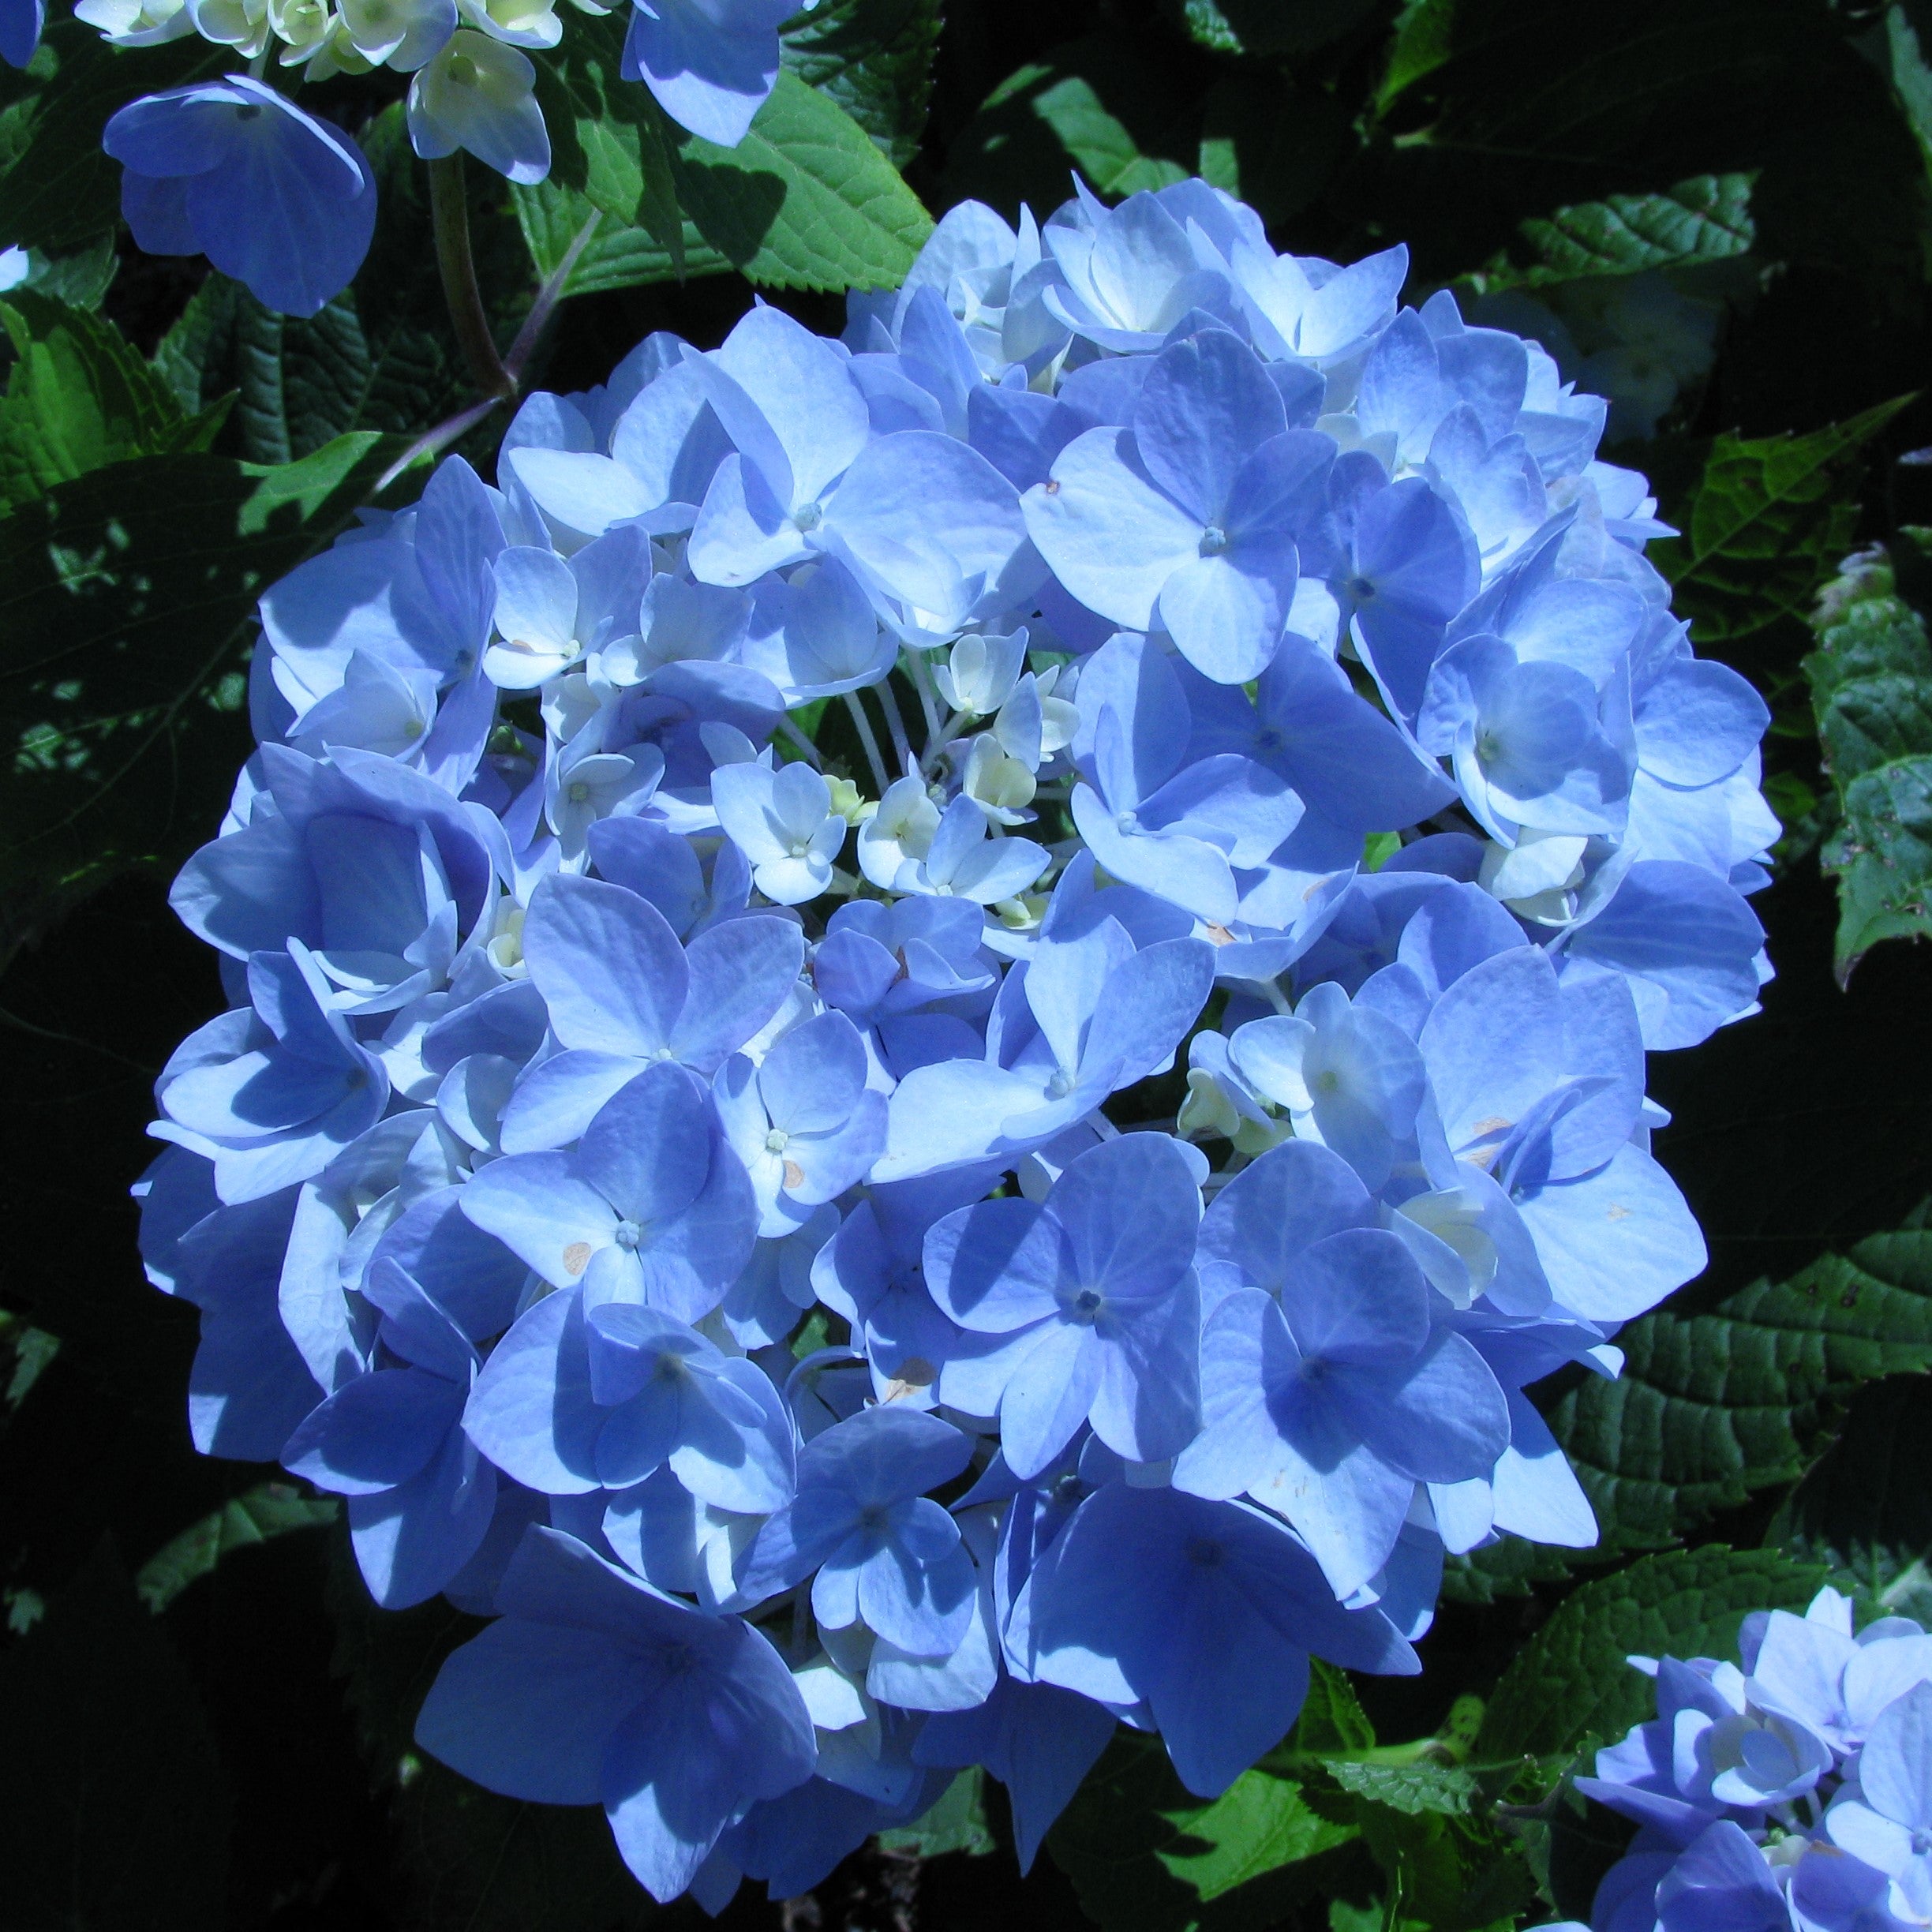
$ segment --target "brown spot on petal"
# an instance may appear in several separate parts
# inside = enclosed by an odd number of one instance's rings
[[[1513,1125],[1513,1122],[1505,1118],[1492,1116],[1477,1121],[1471,1130],[1473,1134],[1485,1136],[1506,1130]]]
[[[1614,1222],[1630,1217],[1632,1210],[1618,1204],[1609,1208],[1606,1212],[1606,1218]]]
[[[1044,493],[1050,496],[1059,494],[1061,485],[1059,479],[1050,479],[1044,485]]]
[[[784,1183],[787,1188],[795,1189],[804,1181],[806,1177],[802,1168],[796,1161],[787,1159],[783,1165]]]
[[[1227,927],[1217,923],[1209,922],[1206,923],[1206,936],[1217,946],[1226,945],[1234,942],[1235,937]]]
[[[562,1256],[566,1270],[573,1277],[582,1275],[592,1253],[590,1244],[582,1241],[576,1241],[567,1245],[564,1249]]]
[[[937,1380],[938,1368],[923,1357],[915,1357],[908,1359],[902,1365],[896,1377],[887,1386],[882,1399],[887,1402],[900,1400],[929,1387]]]

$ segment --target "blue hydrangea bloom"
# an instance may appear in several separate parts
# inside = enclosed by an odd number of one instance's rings
[[[0,8],[0,58],[17,68],[24,68],[36,51],[45,21],[45,0],[6,0]]]
[[[1639,1932],[1735,1924],[1776,1932],[1837,1932],[1919,1923],[1932,1903],[1932,1642],[1911,1619],[1886,1616],[1854,1633],[1852,1602],[1826,1587],[1801,1617],[1784,1611],[1752,1613],[1740,1634],[1741,1661],[1631,1658],[1657,1679],[1658,1717],[1597,1754],[1594,1777],[1577,1779],[1578,1788],[1641,1825],[1628,1852],[1601,1881],[1591,1916],[1594,1932]]]
[[[779,64],[778,27],[794,10],[786,0],[637,0],[624,49],[623,77],[645,83],[667,114],[683,128],[721,146],[736,147],[776,83]]]
[[[739,1619],[711,1617],[653,1590],[570,1537],[538,1526],[529,1531],[496,1593],[500,1618],[446,1661],[417,1720],[417,1742],[490,1789],[533,1802],[603,1804],[625,1862],[652,1895],[667,1902],[687,1886],[724,1829],[754,1800],[778,1796],[810,1777],[817,1758],[812,1727],[802,1695],[769,1641]]]
[[[300,110],[273,88],[246,75],[230,75],[152,95],[116,112],[102,137],[107,154],[123,166],[122,209],[140,247],[153,254],[206,254],[214,266],[245,283],[266,306],[293,316],[312,316],[347,284],[361,265],[373,232],[376,196],[373,178],[355,141]]]
[[[271,1460],[345,1497],[358,1563],[380,1601],[448,1601],[496,1622],[451,1659],[424,1709],[423,1746],[495,1788],[541,1802],[599,1803],[646,1886],[721,1911],[742,1881],[797,1891],[977,1763],[1006,1783],[1027,1858],[1122,1720],[1158,1733],[1192,1789],[1221,1792],[1294,1720],[1312,1652],[1360,1671],[1412,1671],[1447,1558],[1510,1535],[1584,1548],[1598,1534],[1590,1504],[1527,1389],[1566,1366],[1615,1375],[1617,1334],[1703,1265],[1697,1225],[1651,1146],[1644,1059],[1750,1013],[1768,967],[1750,901],[1777,826],[1758,791],[1765,706],[1736,674],[1698,660],[1644,546],[1662,532],[1642,477],[1596,459],[1605,410],[1514,335],[1469,325],[1448,294],[1402,308],[1402,250],[1348,265],[1276,254],[1252,211],[1195,181],[1008,222],[972,204],[945,216],[901,290],[856,295],[840,343],[758,305],[713,350],[653,335],[588,392],[527,397],[487,478],[460,459],[265,592],[249,710],[259,746],[173,903],[219,956],[230,1009],[184,1042],[157,1085],[162,1156],[138,1186],[150,1279],[200,1311],[189,1417],[205,1451]],[[1602,1752],[1586,1789],[1641,1827],[1597,1904],[1596,1932],[1740,1921],[1862,1932],[1923,1915],[1923,1638],[1829,1598],[1749,1623],[1738,1663],[1661,1662],[1659,1719]],[[129,110],[135,201],[174,222],[275,164],[307,195],[347,152],[235,80]],[[631,66],[684,125],[737,140],[777,72],[772,9],[653,0],[631,21]],[[425,3],[371,59],[414,60],[430,121],[475,36],[524,43]],[[832,698],[852,735],[801,729]]]

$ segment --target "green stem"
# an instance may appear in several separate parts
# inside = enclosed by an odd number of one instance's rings
[[[507,399],[515,395],[516,383],[505,368],[493,339],[477,279],[470,240],[462,156],[460,152],[428,163],[432,223],[439,270],[447,303],[458,341],[476,383],[487,397]]]

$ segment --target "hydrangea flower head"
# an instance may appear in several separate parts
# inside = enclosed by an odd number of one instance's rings
[[[745,1878],[800,1891],[975,1762],[1007,1783],[1028,1857],[1122,1719],[1158,1733],[1191,1790],[1219,1794],[1294,1721],[1313,1653],[1365,1672],[1412,1672],[1444,1559],[1507,1533],[1587,1545],[1595,1518],[1526,1387],[1568,1361],[1614,1364],[1613,1335],[1702,1266],[1697,1226],[1649,1144],[1643,1058],[1752,1011],[1762,971],[1756,698],[1691,653],[1643,545],[1661,527],[1641,479],[1594,459],[1604,412],[1515,335],[1470,326],[1447,297],[1401,309],[1402,250],[1350,266],[1275,255],[1253,212],[1198,181],[1009,223],[970,204],[939,224],[903,290],[855,297],[842,343],[759,305],[714,346],[653,335],[593,391],[526,399],[488,480],[451,458],[423,492],[268,590],[252,710],[261,744],[174,903],[223,958],[233,1007],[183,1043],[157,1089],[165,1151],[140,1187],[150,1277],[201,1311],[190,1417],[210,1452],[270,1457],[344,1496],[363,1574],[385,1604],[444,1595],[494,1623],[449,1659],[421,1717],[423,1747],[499,1792],[604,1807],[642,1883],[720,1910]],[[1915,1638],[1865,1642],[1832,1606],[1754,1629],[1743,1666],[1661,1665],[1659,1720],[1603,1754],[1593,1787],[1653,1834],[1605,1900],[1619,1932],[1803,1904],[1808,1932],[1921,1893]],[[418,143],[537,167],[519,47],[544,45],[541,10],[469,0],[436,31],[427,2],[351,23],[412,70]],[[735,141],[773,82],[777,13],[715,0],[648,0],[631,22],[631,65],[686,126]],[[229,152],[241,84],[129,123],[186,183]],[[1770,1870],[1760,1837],[1819,1807],[1837,1855]]]

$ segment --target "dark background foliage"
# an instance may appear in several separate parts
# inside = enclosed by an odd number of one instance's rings
[[[1759,1016],[1651,1070],[1673,1122],[1658,1142],[1710,1238],[1708,1274],[1629,1335],[1631,1376],[1614,1391],[1559,1378],[1537,1391],[1598,1500],[1605,1546],[1571,1562],[1507,1543],[1455,1567],[1421,1680],[1320,1693],[1290,1754],[1233,1810],[1189,1810],[1148,1754],[1117,1749],[1026,1881],[1013,1870],[998,1788],[915,1840],[859,1854],[806,1900],[738,1900],[728,1927],[1072,1926],[1086,1911],[1113,1928],[1490,1926],[1578,1909],[1616,1839],[1601,1815],[1541,1795],[1586,1735],[1631,1720],[1616,1678],[1634,1629],[1683,1648],[1757,1601],[1801,1600],[1828,1571],[1896,1604],[1922,1599],[1932,1538],[1932,1269],[1916,1210],[1932,1187],[1932,953],[1874,937],[1924,927],[1925,822],[1861,803],[1823,650],[1807,676],[1814,594],[1854,541],[1891,544],[1898,578],[1840,593],[1909,685],[1880,774],[1925,773],[1908,713],[1932,687],[1910,527],[1932,520],[1928,285],[1932,7],[1758,0],[823,0],[827,18],[793,32],[795,65],[856,114],[934,212],[966,196],[1047,212],[1076,166],[1110,195],[1201,170],[1260,207],[1279,246],[1343,259],[1406,238],[1418,291],[1533,297],[1584,343],[1636,267],[1710,323],[1708,357],[1618,338],[1624,370],[1670,364],[1661,410],[1608,454],[1649,471],[1682,540],[1659,549],[1701,647],[1752,676],[1775,707],[1767,771],[1787,833],[1761,910],[1777,972]],[[174,1042],[221,1005],[214,964],[167,912],[167,871],[210,830],[243,751],[240,629],[179,692],[118,702],[174,708],[141,777],[88,817],[58,868],[0,861],[0,933],[15,950],[0,989],[0,1923],[26,1929],[593,1932],[660,1918],[616,1864],[598,1816],[490,1800],[410,1752],[413,1706],[464,1620],[436,1607],[388,1617],[369,1607],[323,1506],[273,1470],[197,1458],[183,1415],[195,1315],[144,1285],[126,1189],[147,1159],[150,1082]],[[287,464],[348,430],[415,430],[465,400],[465,380],[439,331],[410,173],[380,93],[345,89],[339,111],[363,129],[391,198],[357,305],[285,326],[215,279],[68,234],[67,300],[94,303],[163,373],[186,415],[236,395],[171,463],[0,519],[0,699],[15,760],[8,849],[38,807],[3,628],[46,620],[37,560],[61,534],[155,524],[148,618],[116,587],[104,624],[165,626],[193,561],[170,506],[220,458]],[[681,284],[636,228],[587,261],[541,352],[544,387],[587,387],[651,328],[715,343],[752,296],[697,232]],[[511,209],[472,172],[483,275],[510,328],[555,209]],[[1395,1774],[1366,1760],[1301,1786],[1297,1767],[1372,1742],[1440,1737]],[[301,534],[271,510],[259,523],[261,571],[286,567]],[[1889,926],[1848,911],[1861,864],[1881,867]],[[836,331],[840,297],[774,287],[769,298]],[[840,34],[863,30],[868,60],[841,66]],[[485,463],[500,421],[462,445]]]

